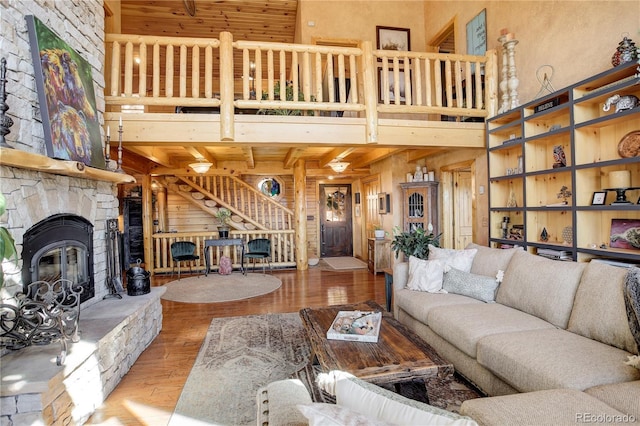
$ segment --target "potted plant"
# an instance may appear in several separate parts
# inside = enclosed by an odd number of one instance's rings
[[[232,214],[230,210],[224,207],[220,207],[218,211],[214,213],[214,217],[216,218],[218,223],[217,226],[220,239],[221,238],[228,238],[229,234],[229,220]]]
[[[434,235],[433,232],[432,225],[426,230],[420,227],[410,232],[400,231],[400,228],[396,226],[394,229],[394,236],[391,245],[392,250],[395,251],[395,256],[397,259],[402,251],[407,261],[410,256],[414,256],[421,259],[427,259],[429,252],[429,245],[432,245],[436,247],[440,247],[440,238],[442,234]]]

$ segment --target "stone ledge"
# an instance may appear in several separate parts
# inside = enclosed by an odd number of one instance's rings
[[[73,423],[81,423],[89,417],[115,387],[140,355],[159,333],[162,327],[162,306],[159,299],[166,289],[162,287],[152,287],[149,294],[138,296],[122,295],[122,299],[115,298],[103,300],[81,311],[79,325],[81,341],[70,344],[64,366],[56,366],[56,359],[61,345],[33,346],[9,353],[2,357],[2,380],[0,386],[1,424],[9,416],[14,421],[25,416],[31,417],[39,413],[45,424],[52,424],[63,418],[73,418]]]

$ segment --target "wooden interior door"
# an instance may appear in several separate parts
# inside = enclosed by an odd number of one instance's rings
[[[463,249],[473,241],[473,222],[472,199],[472,178],[470,170],[456,170],[453,175],[454,179],[454,249]]]
[[[351,184],[337,184],[335,185],[319,185],[321,224],[320,228],[321,236],[321,257],[353,256],[352,216],[351,195]]]

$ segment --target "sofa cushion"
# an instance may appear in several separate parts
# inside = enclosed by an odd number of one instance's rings
[[[623,291],[627,274],[627,269],[598,262],[590,262],[586,267],[577,290],[567,330],[581,335],[625,350],[632,353],[638,353],[635,341],[629,327],[626,311]]]
[[[640,379],[640,370],[624,364],[629,354],[622,350],[564,330],[556,329],[548,329],[489,335],[481,339],[477,346],[477,361],[522,393],[548,389],[567,388],[583,390],[593,386]]]
[[[597,386],[587,389],[585,392],[590,395],[618,410],[627,415],[635,417],[636,421],[640,421],[640,381],[633,381]]]
[[[407,289],[395,290],[394,297],[395,304],[414,318],[426,324],[428,315],[432,308],[443,306],[448,306],[464,304],[478,304],[483,303],[478,300],[465,296],[455,294],[419,292]]]
[[[440,260],[428,260],[420,259],[410,255],[409,262],[409,276],[407,284],[407,288],[411,290],[431,292],[434,293],[442,291],[444,268],[444,262]]]
[[[465,248],[470,249],[476,249],[477,252],[473,260],[470,272],[476,274],[495,277],[499,270],[505,271],[513,255],[517,252],[523,252],[523,247],[517,247],[509,249],[500,249],[483,246],[473,243],[471,243]]]
[[[469,273],[453,268],[443,276],[442,289],[449,293],[459,294],[467,296],[486,302],[493,302],[495,299],[495,294],[498,286],[498,282],[495,277],[491,277]]]
[[[515,252],[505,272],[503,280],[498,290],[496,302],[518,309],[543,319],[563,329],[567,327],[576,291],[586,263],[556,261],[522,251],[523,252]]]
[[[477,249],[466,249],[460,250],[439,248],[429,244],[429,253],[428,260],[441,260],[444,262],[445,266],[444,272],[448,272],[452,267],[469,273],[475,254],[477,253]]]
[[[478,341],[484,337],[498,333],[506,333],[526,330],[553,329],[553,325],[526,313],[498,304],[491,304],[482,303],[454,306],[443,306],[431,309],[426,322],[432,330],[472,358],[476,358],[476,348]]]
[[[622,418],[623,413],[591,396],[574,389],[556,389],[496,397],[472,399],[462,402],[460,413],[473,418],[481,425],[529,425],[543,426],[572,425],[584,423],[595,423],[599,416],[613,418]]]

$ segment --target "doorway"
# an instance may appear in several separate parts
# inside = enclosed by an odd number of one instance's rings
[[[443,211],[443,246],[457,249],[463,249],[473,241],[476,211],[475,206],[475,195],[473,189],[475,185],[475,161],[470,161],[448,166],[442,169]]]
[[[321,257],[353,256],[352,216],[351,195],[351,184],[339,184],[331,185],[323,184],[319,186],[320,202],[320,216],[322,221],[320,227],[320,253]]]

